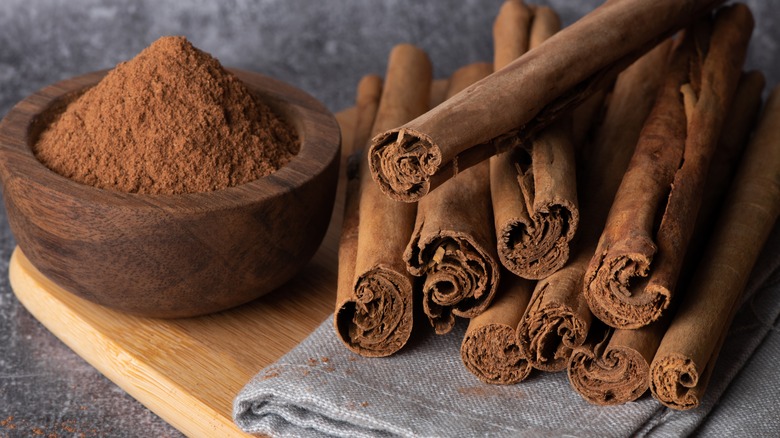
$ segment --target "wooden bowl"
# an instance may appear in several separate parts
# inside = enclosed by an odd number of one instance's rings
[[[331,216],[337,180],[340,134],[334,116],[311,96],[291,86],[259,74],[232,70],[248,87],[297,130],[301,141],[300,152],[286,165],[271,175],[242,185],[211,192],[171,195],[139,195],[105,190],[77,183],[48,169],[34,157],[31,147],[44,129],[75,96],[97,83],[107,72],[97,72],[59,82],[37,92],[17,104],[0,123],[0,176],[4,189],[5,206],[12,231],[21,249],[37,269],[68,291],[102,305],[143,316],[182,317],[210,313],[248,302],[282,285],[306,264],[321,242]]]

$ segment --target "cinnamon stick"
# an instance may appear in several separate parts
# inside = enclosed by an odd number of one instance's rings
[[[573,351],[568,366],[569,381],[574,389],[589,402],[601,405],[609,405],[618,404],[637,399],[646,391],[648,386],[649,361],[642,355],[642,351],[626,346],[624,340],[625,336],[633,336],[634,332],[648,330],[649,326],[635,330],[617,330],[604,325],[601,329],[594,330],[584,344]]]
[[[749,274],[768,235],[780,214],[780,143],[777,133],[780,128],[780,88],[776,87],[771,94],[756,133],[745,153],[704,256],[695,273],[693,282],[660,345],[651,366],[651,389],[653,396],[666,406],[675,409],[691,409],[697,407],[705,391],[721,346],[745,288]]]
[[[419,205],[413,234],[403,254],[409,273],[423,277],[423,308],[437,334],[448,333],[454,324],[455,315],[470,318],[482,312],[490,304],[499,280],[498,260],[495,251],[495,239],[490,208],[488,167],[487,162],[460,174],[435,194],[422,200]],[[463,67],[451,76],[449,96],[491,72],[493,66],[489,64],[479,63]]]
[[[486,311],[471,319],[460,349],[461,358],[467,369],[485,383],[496,384],[513,384],[528,378],[532,368],[521,351],[516,340],[515,331],[523,310],[527,305],[533,289],[533,282],[505,272],[494,301]]]
[[[569,258],[569,242],[574,236],[579,219],[577,200],[574,152],[570,130],[570,119],[567,117],[537,134],[530,143],[528,149],[520,148],[491,157],[490,162],[491,193],[493,205],[499,257],[503,265],[514,274],[525,278],[536,279],[544,278],[562,267]],[[508,54],[519,56],[524,52],[523,44],[527,39],[538,45],[560,29],[560,21],[556,13],[547,7],[537,7],[534,12],[529,37],[516,37],[514,42],[505,42],[514,30],[520,33],[523,28],[517,21],[502,17],[502,12],[525,8],[528,16],[532,12],[519,1],[509,1],[503,6],[494,26],[494,36],[496,48],[495,68],[500,69],[511,60]]]
[[[601,405],[619,404],[634,400],[641,396],[649,387],[650,364],[669,325],[671,313],[666,313],[660,320],[635,330],[612,329],[592,330],[588,340],[580,347],[574,349],[568,365],[568,375],[572,387],[589,402]],[[700,253],[699,248],[710,233],[707,222],[718,209],[718,200],[723,196],[736,168],[736,164],[747,141],[756,115],[760,106],[764,80],[763,75],[757,72],[742,75],[734,100],[726,118],[719,142],[718,151],[712,162],[706,185],[706,195],[701,207],[692,249],[694,253]],[[685,266],[692,266],[690,262],[690,257]]]
[[[338,271],[336,309],[334,319],[334,327],[339,338],[347,347],[356,352],[373,351],[373,349],[365,349],[363,339],[355,324],[355,306],[356,300],[353,283],[357,256],[359,216],[358,212],[359,198],[359,176],[358,169],[361,146],[356,145],[365,145],[369,137],[381,95],[382,79],[375,75],[367,75],[358,83],[356,98],[356,121],[353,136],[342,136],[342,155],[346,155],[346,178],[347,182],[343,221],[338,252]],[[355,339],[350,335],[355,333]]]
[[[442,103],[446,98],[449,87],[449,78],[442,79],[438,79],[433,81],[431,86],[431,90],[429,103],[429,107],[433,108]]]
[[[617,328],[638,328],[657,320],[668,306],[674,293],[700,205],[710,161],[714,153],[721,127],[737,85],[753,25],[752,15],[746,6],[740,4],[718,11],[711,41],[704,25],[691,29],[675,55],[675,60],[662,92],[651,115],[645,125],[630,164],[611,209],[607,223],[585,277],[584,292],[592,312],[605,323]],[[660,226],[656,221],[661,213]]]
[[[696,267],[688,259],[698,260],[704,248],[704,241],[711,233],[714,223],[713,216],[719,209],[736,170],[737,165],[748,142],[749,134],[752,130],[756,121],[762,102],[761,96],[766,82],[764,75],[758,71],[752,71],[742,74],[730,109],[724,123],[716,153],[711,163],[707,178],[706,189],[703,195],[700,213],[697,217],[694,236],[690,246],[696,251],[691,251],[686,255],[686,266]]]
[[[367,166],[361,164],[350,183],[339,257],[339,274],[336,312],[334,322],[337,334],[349,349],[364,356],[387,356],[399,350],[408,340],[412,327],[413,278],[406,270],[401,255],[413,228],[417,204],[395,202],[383,195],[371,181]],[[374,133],[399,125],[427,110],[431,83],[431,64],[423,51],[411,45],[404,44],[395,47],[389,57],[387,74],[372,129]],[[361,115],[357,129],[365,130],[370,118],[369,111],[370,104],[362,105],[358,102]],[[365,135],[356,133],[357,140]],[[377,87],[372,88],[375,96]]]
[[[495,19],[492,30],[494,43],[494,59],[493,68],[497,71],[503,68],[528,50],[531,38],[530,32],[531,23],[534,18],[534,10],[521,0],[506,0],[502,5]],[[542,37],[541,32],[537,32],[536,38]],[[536,41],[537,46],[542,41]],[[558,29],[561,21],[558,20]],[[557,21],[557,15],[554,16]]]
[[[515,330],[529,301],[532,290],[532,284],[508,272],[503,272],[496,299],[483,313],[471,319],[461,346],[461,359],[468,370],[484,382],[496,384],[513,384],[525,379],[530,373],[531,367],[517,345]],[[530,26],[534,11],[520,0],[507,0],[500,9],[493,26],[494,46],[494,68],[499,69],[526,51],[530,35]],[[517,187],[517,174],[514,172],[508,185]],[[491,181],[493,172],[494,160],[499,157],[492,157],[490,163]],[[511,199],[507,202],[522,202],[522,199]],[[496,198],[492,197],[494,209],[496,205]],[[493,190],[493,182],[491,182],[491,193]],[[431,196],[437,196],[435,191]]]
[[[354,134],[351,143],[342,145],[342,154],[349,157],[357,153],[364,153],[364,149],[369,140],[377,113],[382,92],[383,82],[380,76],[370,74],[363,77],[358,84],[356,96],[356,117]]]
[[[573,110],[572,115],[571,137],[575,148],[575,161],[579,162],[585,158],[579,155],[584,153],[587,144],[593,140],[594,128],[600,124],[600,121],[603,116],[603,111],[608,93],[612,87],[610,85],[609,89],[605,88],[593,94],[579,106]]]
[[[643,124],[652,107],[665,70],[666,61],[670,45],[667,41],[640,58],[617,78],[603,121],[596,134],[594,142],[585,152],[587,159],[583,172],[584,189],[582,193],[583,217],[580,240],[575,244],[575,254],[566,266],[537,283],[529,305],[517,329],[518,341],[525,356],[535,368],[551,371],[558,371],[565,368],[572,349],[584,343],[593,317],[582,293],[582,280],[616,190],[624,173]]]
[[[723,0],[623,0],[607,2],[509,65],[466,89],[443,104],[402,126],[384,132],[374,138],[368,155],[372,176],[386,194],[396,199],[409,202],[417,200],[449,178],[466,168],[516,145],[527,134],[545,125],[581,102],[606,83],[611,83],[617,73],[660,41],[716,5]]]

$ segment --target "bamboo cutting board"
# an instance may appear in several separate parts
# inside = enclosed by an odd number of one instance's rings
[[[260,369],[272,363],[299,343],[332,313],[335,300],[338,238],[343,199],[341,180],[330,227],[320,248],[311,261],[297,277],[279,289],[246,305],[215,314],[192,318],[169,320],[145,318],[128,315],[97,305],[68,293],[40,273],[17,247],[12,256],[9,267],[10,283],[18,299],[38,320],[67,345],[107,377],[170,424],[189,436],[246,436],[232,421],[232,399]],[[352,109],[337,114],[345,142],[350,141],[354,119]]]

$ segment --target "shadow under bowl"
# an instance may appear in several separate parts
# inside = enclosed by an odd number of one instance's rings
[[[20,248],[38,270],[68,291],[96,303],[125,312],[152,317],[188,317],[219,311],[250,301],[284,284],[308,262],[322,241],[331,215],[337,181],[340,133],[334,116],[310,95],[287,84],[259,74],[231,69],[251,90],[297,131],[300,141],[300,152],[275,173],[245,184],[211,192],[165,195],[130,194],[83,185],[53,172],[35,158],[31,147],[42,132],[74,97],[95,84],[106,74],[106,70],[68,79],[41,89],[17,104],[0,123],[0,176],[9,224]]]

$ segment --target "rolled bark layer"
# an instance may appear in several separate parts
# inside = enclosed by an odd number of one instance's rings
[[[660,45],[637,61],[618,77],[603,122],[598,131],[593,146],[584,151],[589,163],[584,169],[583,214],[584,233],[575,246],[575,254],[566,266],[539,282],[534,290],[532,301],[534,305],[528,307],[517,329],[518,340],[525,355],[534,367],[544,370],[556,371],[564,369],[573,349],[581,345],[586,339],[593,318],[582,292],[582,280],[613,198],[629,160],[643,123],[651,109],[665,69],[669,46],[668,42]]]
[[[612,345],[612,341],[617,339],[611,335],[611,329],[607,329],[600,339],[594,339],[591,343],[587,343],[573,351],[568,367],[568,376],[572,387],[589,402],[600,405],[610,405],[619,404],[634,400],[641,396],[648,388],[649,363],[638,350],[619,345]]]
[[[517,328],[517,336],[521,350],[533,367],[545,371],[559,371],[565,369],[573,348],[579,346],[586,340],[591,323],[592,317],[585,301],[577,298],[572,291],[577,291],[581,286],[581,277],[577,271],[561,271],[537,283],[530,302]]]
[[[591,403],[601,405],[611,405],[620,404],[635,400],[641,396],[647,389],[647,377],[649,373],[649,366],[646,360],[635,350],[626,348],[608,348],[603,353],[586,348],[577,349],[573,352],[568,370],[570,383],[581,396]]]
[[[411,333],[413,320],[413,277],[407,272],[401,256],[413,229],[417,204],[399,203],[384,196],[372,182],[362,153],[361,160],[351,160],[348,166],[348,188],[339,254],[339,272],[336,309],[334,323],[338,336],[349,349],[364,356],[387,356],[396,352],[405,345]],[[361,82],[358,92],[358,118],[355,142],[367,141],[369,127],[375,133],[403,123],[426,111],[430,97],[431,75],[430,61],[422,50],[410,45],[399,45],[394,48],[390,55],[385,83],[377,109],[378,77]]]
[[[600,329],[593,330],[587,342],[573,351],[568,364],[568,375],[571,386],[586,400],[596,405],[614,405],[636,400],[646,392],[649,386],[650,365],[669,322],[669,315],[665,315],[662,319],[641,328],[632,330],[614,329],[602,324]]]
[[[766,106],[757,131],[745,152],[708,246],[695,273],[692,283],[659,347],[651,366],[651,390],[654,397],[670,408],[683,410],[697,407],[705,391],[717,357],[746,285],[749,275],[765,241],[780,215],[780,139],[777,135],[780,125],[780,88],[775,88]]]
[[[462,360],[467,369],[485,383],[496,384],[515,384],[527,378],[532,368],[519,347],[515,333],[515,329],[530,298],[533,287],[532,282],[515,276],[509,273],[504,273],[496,299],[486,311],[470,320],[460,351]]]
[[[513,274],[530,279],[544,278],[562,267],[568,259],[570,241],[574,236],[579,218],[577,206],[576,175],[569,119],[554,124],[534,137],[528,147],[502,153],[490,158],[491,193],[493,204],[499,257],[503,265]],[[532,10],[518,1],[507,1],[503,7],[494,25],[494,37],[496,49],[495,69],[499,69],[524,53],[528,41],[532,42],[532,49],[559,30],[561,21],[551,8],[539,7]]]
[[[649,325],[635,330],[612,329],[606,330],[594,330],[586,343],[573,351],[568,368],[568,375],[573,388],[591,403],[603,405],[617,404],[635,400],[648,389],[650,381],[650,364],[671,321],[670,314]],[[685,264],[685,271],[695,267],[694,261],[701,259],[703,242],[710,235],[712,218],[715,213],[737,166],[738,159],[747,142],[760,105],[764,81],[763,75],[756,71],[742,75],[735,98],[729,111],[722,131],[717,154],[713,159],[706,185],[706,195],[702,204],[691,248]]]
[[[579,218],[577,203],[574,149],[567,126],[555,124],[543,132],[531,142],[530,160],[523,159],[529,156],[525,151],[509,151],[494,157],[496,162],[491,167],[491,180],[497,183],[491,183],[494,202],[499,257],[503,265],[516,275],[530,279],[545,278],[561,268],[569,258],[569,243],[575,234]],[[515,202],[507,202],[505,192],[519,195]],[[505,191],[506,185],[497,182],[512,177],[508,183],[517,186]]]
[[[691,44],[680,47],[675,55],[675,61],[651,114],[645,124],[635,151],[612,206],[607,223],[585,277],[585,295],[592,311],[599,319],[614,327],[623,328],[637,328],[657,318],[668,305],[670,294],[665,288],[655,294],[646,291],[645,284],[633,285],[638,291],[629,290],[631,280],[648,275],[653,256],[657,250],[652,234],[660,204],[666,201],[670,188],[683,157],[686,134],[686,121],[683,101],[680,91],[683,84],[687,83],[690,63],[694,48]]]
[[[508,272],[503,273],[496,300],[481,314],[471,319],[461,347],[461,359],[468,370],[484,382],[495,384],[513,384],[525,379],[530,373],[532,367],[519,347],[516,336],[516,328],[528,304],[533,288],[531,283]],[[507,0],[501,7],[493,26],[494,46],[494,69],[500,69],[526,51],[531,37],[531,23],[534,19],[534,11],[520,0]],[[492,176],[497,156],[490,159],[491,183],[491,194],[494,210],[503,203],[523,203],[522,198],[511,196],[514,192],[501,192],[510,196],[497,197],[493,189],[496,183]],[[508,173],[506,187],[517,188],[517,173]],[[542,18],[541,22],[550,22],[558,19],[556,14],[541,12],[554,20]],[[545,36],[536,31],[534,38]],[[500,163],[512,167],[512,163]]]
[[[707,22],[689,30],[683,43],[678,49],[664,88],[651,115],[645,125],[634,155],[616,196],[605,228],[585,278],[585,294],[591,309],[598,318],[616,328],[631,329],[641,327],[659,319],[668,306],[675,291],[702,199],[710,162],[715,152],[721,127],[736,89],[753,25],[752,15],[745,5],[738,5],[720,10],[710,39]]]
[[[466,168],[518,144],[527,133],[548,124],[611,81],[617,73],[663,39],[693,21],[695,17],[719,4],[723,0],[625,0],[607,2],[509,65],[466,89],[443,104],[402,126],[381,133],[374,138],[368,155],[372,176],[384,192],[395,199],[409,202],[418,200],[443,182]]]
[[[495,241],[490,203],[488,167],[486,162],[460,174],[435,194],[422,200],[419,204],[414,231],[404,254],[404,260],[410,273],[423,277],[423,309],[438,334],[448,333],[454,324],[455,316],[473,317],[484,311],[494,296],[499,279],[499,264],[495,248]],[[472,64],[455,72],[450,79],[450,95],[490,73],[492,68],[491,64]]]

